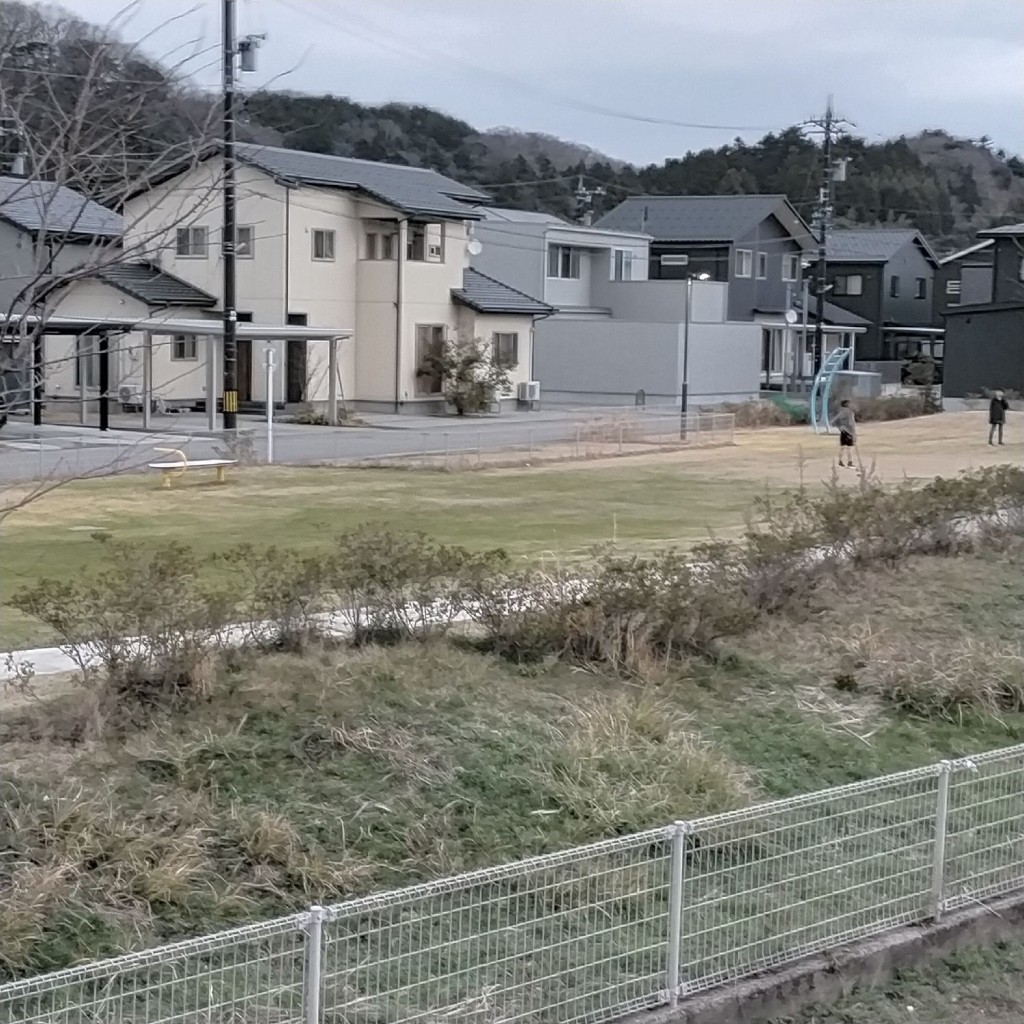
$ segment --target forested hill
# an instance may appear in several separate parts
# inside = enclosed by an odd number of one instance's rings
[[[259,91],[244,97],[240,136],[256,142],[433,168],[487,191],[501,204],[573,217],[578,174],[589,187],[603,185],[606,193],[594,202],[598,214],[631,194],[785,193],[807,217],[813,207],[820,171],[820,150],[795,127],[768,135],[753,145],[741,142],[674,157],[657,166],[635,167],[569,141],[508,128],[485,131],[425,106],[413,104],[362,105],[342,97]],[[53,7],[2,0],[4,29],[0,34],[0,138],[38,140],[43,162],[62,158],[67,181],[102,200],[124,190],[124,176],[142,176],[198,135],[215,138],[218,115],[217,99],[192,88],[173,71],[110,35],[107,30]],[[970,242],[978,228],[1024,220],[1024,161],[994,148],[988,139],[963,140],[938,130],[876,144],[848,136],[840,140],[836,155],[851,157],[847,180],[837,186],[836,212],[840,224],[907,224],[919,227],[940,250]]]
[[[464,122],[423,106],[400,104],[366,106],[342,98],[272,93],[250,97],[246,106],[251,129],[257,136],[268,130],[281,145],[345,155],[431,167],[468,183],[484,187],[500,204],[572,217],[577,176],[584,173],[587,186],[604,185],[607,194],[594,200],[598,213],[631,194],[736,194],[766,192],[787,194],[803,215],[811,215],[822,167],[820,149],[795,127],[765,137],[755,144],[736,143],[672,158],[660,165],[636,167],[552,137],[509,130],[481,132]],[[941,249],[969,242],[977,229],[1024,219],[1024,160],[993,149],[988,139],[963,140],[937,130],[876,144],[845,135],[836,148],[837,156],[851,157],[846,181],[836,185],[836,221],[842,225],[909,224],[918,227]]]

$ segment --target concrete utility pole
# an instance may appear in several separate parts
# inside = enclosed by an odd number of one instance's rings
[[[827,241],[834,211],[833,202],[833,185],[836,178],[832,147],[836,132],[842,126],[853,126],[851,122],[836,117],[833,110],[833,97],[829,94],[824,118],[808,121],[803,127],[817,131],[823,135],[822,176],[814,218],[817,231],[816,300],[815,348],[813,366],[815,374],[820,367],[823,349],[823,328],[825,299],[827,288]],[[845,175],[845,163],[842,171]]]
[[[223,0],[222,17],[223,43],[223,192],[222,256],[223,260],[223,381],[222,403],[224,430],[234,430],[237,426],[238,396],[238,355],[236,331],[237,318],[236,303],[236,162],[235,145],[236,125],[235,102],[235,60],[241,54],[241,71],[255,71],[255,51],[262,36],[246,36],[239,45],[236,41],[235,24],[236,0]]]
[[[593,201],[595,197],[606,195],[606,189],[601,186],[590,188],[584,185],[584,178],[580,174],[575,192],[577,219],[582,226],[591,226],[593,219]]]

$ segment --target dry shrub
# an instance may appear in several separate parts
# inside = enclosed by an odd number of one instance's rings
[[[604,697],[597,695],[578,704],[566,705],[561,722],[551,727],[551,743],[544,749],[538,769],[543,791],[561,817],[577,824],[578,839],[600,835],[624,835],[650,827],[651,823],[701,815],[740,806],[751,797],[745,777],[734,764],[700,738],[692,729],[692,721],[671,705],[647,694]]]
[[[966,635],[952,637],[946,642],[921,643],[913,637],[903,637],[865,627],[852,630],[852,636],[834,640],[843,653],[836,679],[838,688],[875,694],[902,713],[958,721],[968,711],[997,717],[1007,713],[1024,711],[1024,648],[1020,644],[983,640]]]
[[[755,429],[792,426],[807,422],[808,413],[806,407],[794,404],[763,400],[755,400],[741,403],[727,403],[721,407],[723,411],[731,413],[735,416],[735,428],[740,429]]]
[[[941,403],[934,398],[930,390],[924,390],[917,393],[889,395],[867,398],[855,398],[851,400],[857,419],[863,422],[875,421],[879,422],[900,420],[934,414],[941,411]]]

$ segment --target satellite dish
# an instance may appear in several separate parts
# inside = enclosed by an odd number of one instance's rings
[[[784,315],[784,318],[787,324],[792,325],[796,324],[798,320],[798,314],[792,309],[787,309]]]
[[[480,255],[483,250],[483,246],[480,241],[474,238],[468,242],[467,249],[470,255],[475,256]]]

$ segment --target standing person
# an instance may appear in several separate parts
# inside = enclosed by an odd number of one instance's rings
[[[1002,390],[995,390],[990,402],[989,419],[990,429],[988,443],[993,446],[994,438],[998,433],[998,445],[1004,445],[1003,435],[1008,403]]]
[[[845,399],[840,402],[840,408],[835,418],[834,423],[839,430],[839,467],[847,466],[853,469],[853,451],[856,444],[856,421],[854,411],[850,404],[849,400]],[[844,453],[847,460],[844,464]]]

